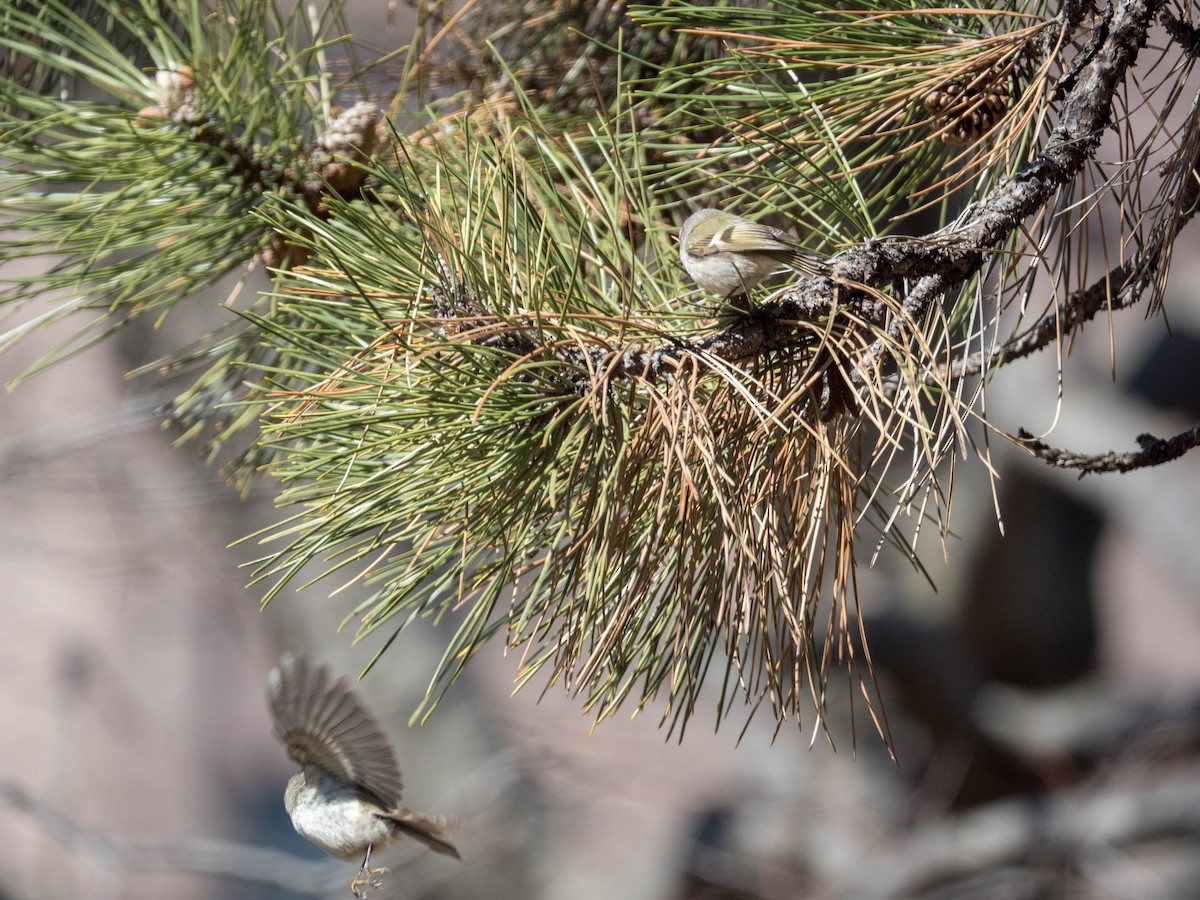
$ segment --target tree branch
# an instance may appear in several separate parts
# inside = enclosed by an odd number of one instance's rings
[[[880,238],[840,253],[830,266],[833,277],[805,277],[773,303],[727,318],[726,329],[692,345],[680,340],[659,348],[592,348],[568,351],[567,357],[613,377],[665,375],[684,354],[704,353],[732,362],[795,344],[795,322],[815,322],[831,314],[839,302],[868,322],[883,323],[882,304],[868,292],[872,286],[887,285],[899,279],[918,279],[903,303],[905,317],[892,316],[888,338],[897,339],[905,321],[919,321],[943,297],[963,284],[1026,218],[1045,206],[1059,189],[1073,180],[1092,156],[1111,120],[1114,96],[1147,37],[1147,29],[1165,5],[1165,0],[1130,0],[1105,13],[1105,27],[1098,29],[1096,39],[1058,87],[1063,91],[1062,112],[1043,153],[1012,176],[1001,181],[982,201],[968,209],[956,222],[924,238]],[[1077,293],[1027,333],[994,352],[974,354],[951,367],[952,376],[973,375],[1000,362],[1034,352],[1103,309],[1130,306],[1141,298],[1170,239],[1194,213],[1195,196],[1189,202],[1174,205],[1175,214],[1159,223],[1145,249],[1130,262],[1117,266],[1086,290]],[[1191,171],[1200,153],[1200,141],[1189,142],[1179,170]],[[1081,20],[1091,4],[1072,4],[1064,27]],[[886,341],[880,337],[869,347],[869,357],[878,358]],[[1196,194],[1195,177],[1185,188]],[[1120,285],[1114,298],[1111,285]]]
[[[1146,285],[1144,281],[1137,287],[1130,280],[1130,274],[1138,268],[1135,262],[1119,264],[1087,288],[1073,293],[1051,313],[1041,319],[1025,332],[992,351],[979,351],[956,361],[950,368],[950,375],[957,378],[970,376],[989,370],[1002,363],[1025,357],[1043,348],[1106,309],[1119,309],[1133,304],[1141,295]],[[1122,285],[1115,293],[1112,288],[1113,284]]]
[[[1190,25],[1183,21],[1170,10],[1165,10],[1161,13],[1160,20],[1164,28],[1173,40],[1190,56],[1194,57],[1200,54],[1200,27]]]
[[[973,375],[992,368],[999,364],[1029,355],[1067,334],[1102,311],[1126,308],[1138,302],[1148,288],[1161,281],[1176,235],[1194,218],[1200,199],[1200,179],[1195,175],[1200,166],[1200,92],[1193,102],[1179,154],[1171,162],[1171,172],[1180,182],[1171,201],[1151,231],[1149,239],[1129,260],[1116,266],[1084,290],[1075,292],[1027,331],[993,351],[981,351],[963,358],[951,367],[951,376],[958,377]]]
[[[1080,478],[1087,474],[1116,472],[1122,473],[1140,468],[1158,465],[1174,460],[1200,444],[1200,425],[1167,439],[1161,439],[1145,433],[1138,435],[1136,439],[1142,450],[1134,452],[1124,453],[1112,451],[1100,454],[1088,455],[1051,447],[1036,438],[1024,428],[1017,432],[1022,445],[1036,457],[1058,468],[1080,470]]]

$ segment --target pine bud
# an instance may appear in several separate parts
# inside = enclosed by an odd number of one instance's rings
[[[155,74],[155,80],[160,109],[173,117],[179,118],[184,110],[192,106],[194,82],[194,75],[191,66],[182,66],[175,70],[158,70]]]
[[[137,114],[135,123],[138,128],[150,128],[160,124],[167,116],[166,112],[161,108],[157,106],[148,106],[139,110]]]

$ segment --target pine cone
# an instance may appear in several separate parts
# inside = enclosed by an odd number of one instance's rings
[[[1006,94],[1001,91],[999,83],[981,86],[974,83],[966,87],[960,82],[952,82],[929,91],[923,99],[924,108],[931,117],[934,128],[941,132],[941,139],[948,144],[963,145],[983,137],[998,124],[1007,112],[1008,107]]]
[[[259,252],[259,256],[265,266],[272,269],[290,270],[307,262],[311,255],[308,249],[291,243],[284,235],[276,232]]]
[[[355,190],[361,186],[367,174],[352,163],[365,163],[373,154],[378,144],[377,126],[378,108],[374,103],[360,102],[338,115],[318,141],[310,159],[312,169],[336,192],[344,195]]]

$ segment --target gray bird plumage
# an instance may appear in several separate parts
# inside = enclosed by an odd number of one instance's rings
[[[347,859],[366,854],[359,876],[372,874],[367,867],[371,851],[405,836],[415,839],[437,852],[459,858],[458,850],[445,839],[457,822],[451,817],[421,815],[399,806],[403,784],[391,742],[343,679],[333,679],[325,665],[312,666],[306,659],[285,655],[269,675],[270,701],[278,735],[302,770],[291,777],[285,792],[285,805],[298,833],[336,857]],[[362,877],[353,886],[357,894]]]
[[[686,271],[703,290],[725,297],[747,292],[770,273],[785,265],[809,275],[821,271],[821,258],[800,249],[795,238],[782,230],[715,209],[701,209],[689,216],[680,229],[679,254]]]

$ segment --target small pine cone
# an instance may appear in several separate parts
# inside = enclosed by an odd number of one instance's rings
[[[1002,93],[994,87],[985,94],[982,109],[986,110],[990,124],[989,129],[997,124],[1008,113],[1008,104],[1006,95]]]
[[[302,265],[307,262],[311,255],[308,249],[291,243],[284,235],[276,232],[271,237],[267,244],[259,252],[259,257],[265,266],[271,269],[289,270]]]
[[[313,168],[329,185],[333,190],[341,194],[352,192],[361,186],[367,174],[351,163],[364,162],[372,156],[378,144],[377,126],[378,110],[377,105],[367,102],[361,102],[338,115],[318,141],[312,157]]]
[[[964,145],[987,134],[998,124],[1007,112],[1007,97],[994,84],[981,90],[968,90],[960,83],[950,83],[928,92],[923,99],[924,108],[931,118],[933,126],[941,133],[941,139],[947,144]]]
[[[961,93],[961,85],[957,83],[951,83],[929,91],[923,99],[923,104],[927,113],[935,119],[941,117],[957,102]]]

